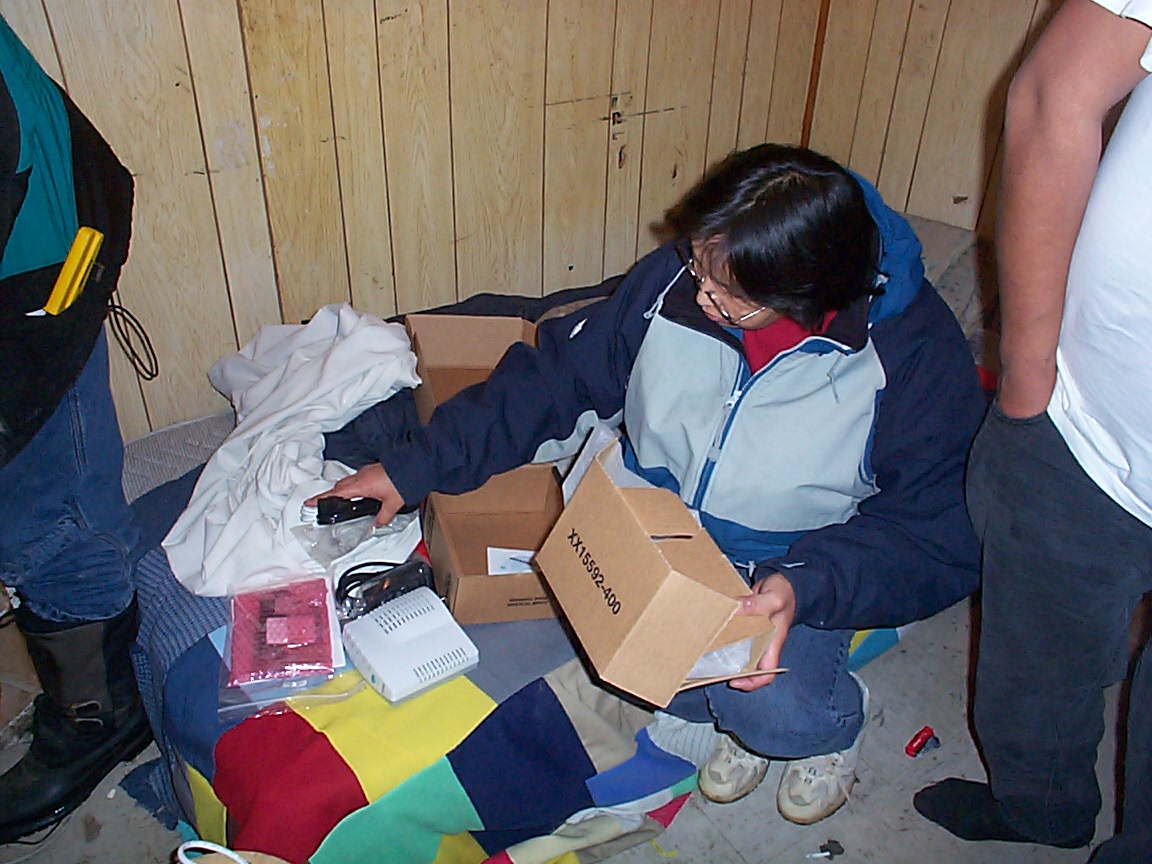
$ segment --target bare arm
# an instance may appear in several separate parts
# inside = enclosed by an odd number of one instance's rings
[[[1009,416],[1028,417],[1045,411],[1055,383],[1057,347],[1070,259],[1101,154],[1102,123],[1108,111],[1147,74],[1139,62],[1150,37],[1147,25],[1117,16],[1090,0],[1067,0],[1019,69],[1010,87],[1005,128],[1005,153],[996,234],[1002,317],[1000,406]]]

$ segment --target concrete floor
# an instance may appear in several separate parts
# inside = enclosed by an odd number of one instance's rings
[[[763,785],[743,801],[719,806],[694,795],[664,835],[611,858],[612,864],[667,864],[668,857],[690,864],[805,864],[824,842],[835,838],[846,850],[839,862],[883,862],[887,864],[1008,864],[1060,864],[1086,861],[1090,850],[1071,851],[1016,844],[962,842],[923,819],[912,809],[911,795],[924,784],[949,776],[985,777],[968,729],[967,698],[970,610],[966,601],[912,628],[901,643],[861,671],[872,692],[870,725],[862,751],[858,779],[849,803],[831,818],[808,828],[788,823],[777,814],[774,797],[782,768],[775,763]],[[131,766],[121,765],[58,830],[37,844],[0,846],[0,864],[165,864],[181,841],[179,833],[165,829],[115,784]],[[1102,745],[1098,768],[1105,804],[1098,821],[1097,841],[1112,834],[1114,729],[1118,689],[1113,687],[1108,698],[1109,731]],[[941,747],[910,760],[904,753],[904,743],[924,725],[931,725],[941,740]],[[14,762],[21,748],[10,748],[0,755],[0,770]],[[154,744],[137,762],[156,756]]]

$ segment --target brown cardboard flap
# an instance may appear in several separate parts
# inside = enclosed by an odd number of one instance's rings
[[[450,399],[461,391],[475,384],[485,382],[492,372],[492,367],[431,367],[419,363],[418,374],[421,380],[421,386],[428,387],[434,396],[435,402],[432,408]]]
[[[417,357],[417,374],[422,383],[414,392],[417,414],[421,423],[429,422],[434,409],[466,387],[485,381],[511,345],[520,341],[536,345],[535,325],[520,318],[512,317],[408,314],[405,323],[413,350]]]
[[[769,670],[749,670],[729,675],[687,679],[677,692],[717,683],[730,681],[762,674],[775,674],[786,673],[790,670],[784,666]]]
[[[678,496],[669,490],[658,488],[619,488],[619,493],[627,503],[638,523],[647,535],[652,538],[681,537],[693,537],[703,530],[699,525]]]
[[[493,368],[512,343],[522,341],[535,345],[536,339],[535,326],[519,317],[416,314],[405,315],[405,323],[414,345],[418,344],[421,350],[416,352],[430,365],[442,367],[456,367],[469,368],[483,366]]]
[[[485,514],[498,513],[536,513],[545,512],[558,513],[562,505],[559,488],[552,465],[526,465],[492,477],[479,489],[459,495],[434,494],[440,513],[464,514],[469,513]],[[489,545],[502,545],[494,542]]]
[[[711,590],[726,597],[737,598],[749,594],[750,590],[706,533],[701,528],[698,534],[690,538],[677,537],[665,538],[654,542],[670,565],[679,572],[691,574],[696,581]]]

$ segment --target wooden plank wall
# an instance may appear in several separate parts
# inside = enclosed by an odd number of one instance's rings
[[[485,290],[537,295],[620,273],[657,242],[650,228],[710,163],[732,150],[767,140],[809,144],[860,171],[899,209],[964,227],[989,231],[1005,91],[1028,37],[1054,4],[1048,0],[0,0],[0,12],[103,133],[135,176],[137,193],[132,253],[121,280],[121,300],[144,323],[159,356],[161,376],[142,383],[114,350],[113,386],[125,438],[226,407],[204,376],[215,360],[249,340],[262,324],[301,321],[325,303],[344,302],[381,316],[448,303]]]

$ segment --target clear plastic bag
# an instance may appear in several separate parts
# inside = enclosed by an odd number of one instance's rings
[[[249,717],[279,714],[292,710],[286,700],[292,699],[293,703],[300,706],[320,705],[346,700],[366,687],[364,680],[348,666],[330,675],[320,676],[307,676],[296,679],[262,682],[241,687],[221,687],[218,701],[217,718],[224,727],[230,727]]]
[[[688,678],[709,678],[733,675],[742,672],[749,662],[754,638],[750,637],[706,653],[700,658],[690,672]]]
[[[332,524],[323,525],[307,522],[292,529],[293,533],[305,548],[310,556],[325,568],[330,568],[334,562],[350,553],[367,540],[383,538],[403,532],[419,515],[415,512],[398,515],[385,525],[378,528],[374,526],[374,516],[365,516]]]
[[[337,665],[337,653],[343,660],[331,591],[327,579],[307,578],[234,594],[231,598],[227,648],[229,669],[227,686],[243,686],[262,681],[296,679],[311,676],[330,676]]]
[[[242,719],[290,697],[297,696],[327,683],[346,667],[344,653],[330,585],[324,577],[307,577],[248,591],[238,592],[230,598],[230,616],[224,643],[218,704],[218,717],[227,724]],[[345,693],[327,698],[347,698]]]

